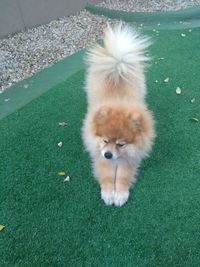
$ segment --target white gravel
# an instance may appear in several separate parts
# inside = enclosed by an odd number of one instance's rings
[[[52,21],[48,24],[44,25],[19,33],[13,35],[3,39],[0,39],[0,92],[1,92],[13,84],[25,78],[29,77],[40,70],[57,62],[81,49],[94,43],[95,39],[101,35],[108,19],[102,16],[96,16],[91,14],[85,10],[84,10],[75,15],[62,18],[61,19]]]
[[[190,7],[196,5],[200,5],[200,0],[163,0],[165,1],[159,0],[107,0],[102,2],[97,6],[106,7],[112,9],[118,10],[129,11],[146,12],[157,11],[164,11],[175,10]]]
[[[93,15],[84,10],[75,15],[52,21],[48,24],[37,27],[8,37],[0,40],[0,93],[11,85],[32,75],[42,69],[53,64],[77,51],[90,45],[94,42],[96,38],[102,35],[104,29],[107,21],[111,22],[113,21],[103,16]],[[188,6],[200,4],[200,0],[196,0],[192,1],[186,0],[173,1],[145,0],[123,1],[117,0],[109,1],[107,0],[99,5],[106,7],[123,10],[138,11],[170,10],[188,7]]]

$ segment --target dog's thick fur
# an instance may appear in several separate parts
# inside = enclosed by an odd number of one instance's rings
[[[97,177],[101,187],[101,197],[107,205],[113,204],[117,206],[122,206],[128,199],[130,186],[136,181],[136,173],[142,159],[147,156],[152,146],[154,138],[154,122],[152,114],[148,109],[145,100],[146,88],[144,71],[148,58],[145,53],[150,43],[148,38],[140,36],[128,27],[124,27],[120,24],[113,28],[109,27],[105,30],[104,42],[104,46],[97,45],[93,48],[89,50],[87,60],[89,65],[86,82],[86,88],[88,100],[88,109],[84,122],[82,135],[86,149],[89,151],[93,162],[94,174]]]

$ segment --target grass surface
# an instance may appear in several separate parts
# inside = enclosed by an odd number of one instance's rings
[[[6,226],[0,233],[0,266],[59,266],[111,266],[115,267],[174,266],[187,267],[200,265],[200,217],[199,213],[200,201],[200,141],[200,75],[199,71],[200,53],[200,29],[193,29],[191,33],[187,30],[161,31],[158,37],[152,30],[148,33],[154,36],[155,41],[150,52],[153,57],[152,63],[147,73],[147,81],[149,90],[148,101],[150,108],[154,111],[157,123],[157,138],[151,157],[143,163],[139,176],[139,180],[127,204],[123,208],[107,207],[100,199],[100,190],[92,175],[88,154],[83,149],[80,134],[82,120],[86,111],[86,100],[83,90],[84,70],[77,72],[65,82],[56,86],[24,107],[0,121],[0,148],[1,152],[0,171],[0,223]],[[63,182],[63,178],[56,175],[61,170],[71,177],[71,182]],[[65,127],[57,126],[59,121],[65,121],[69,124]],[[175,94],[176,87],[182,87],[182,95]],[[56,145],[60,141],[64,142],[61,148]],[[193,117],[198,118],[199,122],[191,121]],[[185,33],[187,37],[182,37],[180,33]],[[163,82],[169,76],[169,82]],[[190,102],[195,96],[195,103]]]
[[[190,8],[173,11],[161,12],[130,12],[118,10],[114,10],[107,8],[97,6],[93,4],[87,4],[86,9],[90,12],[94,14],[107,16],[112,19],[116,19],[126,21],[126,22],[135,24],[136,26],[140,26],[142,22],[144,28],[148,28],[177,29],[191,27],[192,24],[194,28],[195,27],[200,27],[200,6],[195,6]]]
[[[24,106],[33,100],[49,90],[54,86],[61,83],[65,81],[73,74],[80,70],[84,68],[83,56],[85,51],[82,50],[72,55],[52,66],[43,70],[36,74],[34,76],[24,80],[9,88],[2,94],[0,94],[0,120]],[[9,101],[5,101],[6,98]]]

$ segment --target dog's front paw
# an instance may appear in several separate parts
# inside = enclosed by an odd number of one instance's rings
[[[114,192],[110,191],[105,191],[101,190],[101,197],[104,201],[106,205],[112,205],[114,202]]]
[[[129,191],[124,191],[126,192],[115,192],[114,195],[114,202],[115,206],[121,207],[123,205],[127,202],[129,195]]]

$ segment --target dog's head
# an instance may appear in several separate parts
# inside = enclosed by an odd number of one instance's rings
[[[95,137],[97,138],[98,146],[100,153],[105,159],[111,160],[115,160],[119,158],[129,157],[133,157],[138,156],[137,154],[141,152],[147,153],[151,146],[154,135],[153,128],[153,119],[151,113],[143,108],[132,108],[103,106],[97,110],[94,116],[93,121],[93,129]]]

